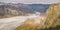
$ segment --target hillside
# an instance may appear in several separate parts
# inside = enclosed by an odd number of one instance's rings
[[[51,5],[48,9],[46,13],[45,22],[44,21],[45,29],[48,30],[60,30],[60,3],[55,4],[57,3],[53,4],[51,4]],[[44,29],[43,28],[43,30],[44,30]]]
[[[18,26],[15,30],[60,30],[60,3],[57,3],[57,4],[51,4],[50,7],[47,9],[46,16],[44,17],[43,21],[40,22],[39,24],[37,23],[38,20],[43,20],[39,18],[29,19],[26,22],[24,22],[24,24],[22,24],[21,26]],[[34,22],[36,22],[35,24]],[[35,21],[36,20],[36,21]],[[37,23],[37,24],[36,23]]]
[[[22,12],[19,11],[19,12],[15,9],[11,9],[11,8],[4,5],[1,5],[0,8],[0,17],[6,17],[4,16],[9,17],[7,16],[11,17],[9,16],[15,16],[22,15]]]
[[[46,15],[46,20],[45,18],[46,22],[45,21],[46,25],[50,25],[46,27],[53,26],[59,25],[60,21],[60,3],[56,3],[58,4],[52,4],[49,8]],[[48,22],[48,23],[47,24],[47,22]]]
[[[36,18],[28,18],[22,25],[17,27],[15,30],[38,30],[38,28],[40,25],[40,20],[42,20],[38,17],[34,17]]]
[[[46,10],[49,6],[49,4],[28,4],[16,3],[18,4],[12,3],[6,3],[0,2],[0,17],[4,16],[2,17],[6,16],[4,17],[12,16],[16,16],[21,15],[19,16],[30,14],[32,14],[36,12],[46,12]],[[42,8],[41,9],[41,7],[42,7]]]

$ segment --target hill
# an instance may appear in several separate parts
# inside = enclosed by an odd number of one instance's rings
[[[48,24],[45,24],[51,26],[54,25],[52,26],[56,25],[55,26],[60,23],[59,21],[60,19],[60,3],[56,3],[58,4],[52,4],[49,8],[46,15],[46,22],[44,22]],[[50,23],[47,23],[48,22]],[[57,22],[58,22],[58,23],[57,24]]]
[[[3,18],[5,16],[14,16],[23,15],[32,14],[36,12],[46,12],[46,10],[49,6],[49,4],[28,4],[16,3],[18,4],[12,3],[6,3],[0,2],[0,17],[2,14]]]
[[[28,18],[22,25],[17,27],[15,30],[38,30],[38,28],[40,25],[40,20],[42,20],[38,17],[34,17],[36,18]]]
[[[34,18],[34,19],[28,19],[26,22],[24,22],[24,24],[22,24],[21,26],[18,26],[15,30],[60,30],[60,3],[57,3],[57,4],[51,4],[50,7],[47,9],[46,16],[44,18],[43,21],[41,21],[39,24],[36,22],[36,23],[34,23],[36,19],[37,22],[38,20],[43,20],[39,18],[39,19],[38,18]],[[34,20],[34,21],[33,20]],[[37,24],[36,23],[37,23]]]
[[[51,5],[48,9],[46,13],[45,22],[44,21],[45,29],[48,30],[60,30],[60,3],[56,3],[58,4],[55,3],[53,4],[51,4]],[[44,29],[43,28],[43,30],[44,30]]]

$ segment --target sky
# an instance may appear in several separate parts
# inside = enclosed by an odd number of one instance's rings
[[[60,2],[60,0],[0,0],[0,2],[7,2],[12,3],[10,2],[15,3],[20,3],[31,4],[42,4],[40,3],[44,4],[48,4]]]

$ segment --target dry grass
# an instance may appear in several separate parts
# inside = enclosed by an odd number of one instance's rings
[[[33,20],[37,19],[35,20],[40,20],[35,18],[36,19],[27,19],[26,23],[25,21],[24,24],[16,28],[15,30],[60,30],[60,3],[57,4],[51,4],[51,5],[47,11],[46,14],[46,16],[42,22],[39,23],[41,24],[35,23],[36,22]],[[38,27],[39,27],[39,28],[38,29]]]
[[[40,25],[40,18],[36,19],[38,18],[30,18],[32,19],[28,19],[23,23],[25,24],[21,24],[23,25],[17,27],[15,30],[37,30]]]
[[[45,20],[45,24],[47,28],[50,27],[55,27],[56,25],[60,25],[60,17],[59,19],[60,15],[60,4],[52,4],[49,8],[47,12]]]

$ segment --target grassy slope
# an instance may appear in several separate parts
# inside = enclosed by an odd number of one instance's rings
[[[42,23],[44,23],[42,27],[46,27],[44,28],[41,29],[42,28],[40,27],[40,29],[37,28],[39,25],[38,24],[34,24],[33,22],[33,24],[29,24],[30,21],[25,22],[24,24],[16,28],[15,30],[56,30],[60,30],[60,3],[56,3],[58,4],[53,4],[51,5],[46,13],[46,16],[43,22]],[[33,19],[27,19],[30,20],[35,20]],[[42,25],[41,23],[40,25],[40,26]]]
[[[38,21],[38,23],[36,23],[36,18],[31,18],[33,19],[28,19],[23,23],[25,24],[21,24],[23,25],[17,27],[15,30],[37,30],[40,25]],[[37,20],[39,21],[39,17]]]
[[[41,29],[43,30],[60,30],[60,3],[56,3],[58,4],[53,4],[51,5],[46,13],[45,22],[44,21],[45,29]]]
[[[60,3],[56,4],[52,4],[49,8],[46,15],[45,22],[46,27],[57,26],[55,25],[60,25]]]

